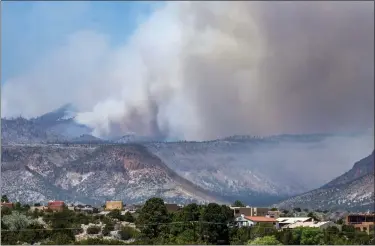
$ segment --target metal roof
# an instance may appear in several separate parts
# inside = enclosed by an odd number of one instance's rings
[[[303,222],[308,220],[312,218],[310,217],[281,217],[276,219],[279,223],[285,223],[290,224],[298,222]]]

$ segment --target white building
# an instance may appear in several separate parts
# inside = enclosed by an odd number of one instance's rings
[[[254,226],[258,224],[266,224],[276,229],[279,229],[279,224],[276,219],[268,217],[262,216],[249,216],[241,215],[241,216],[236,218],[235,221],[239,228],[240,227],[250,227]]]
[[[309,221],[307,222],[298,222],[284,226],[283,229],[294,229],[300,227],[304,227],[317,228],[322,229],[320,230],[326,229],[329,227],[337,227],[340,231],[341,229],[341,227],[333,222],[331,221],[324,221],[320,222],[316,221]]]
[[[229,207],[233,210],[234,214],[234,217],[240,217],[242,214],[246,216],[265,216],[268,214],[269,210],[269,208],[253,207],[247,206],[245,207]]]
[[[293,224],[297,222],[307,222],[312,221],[314,220],[310,217],[280,217],[276,219],[281,227],[283,227],[287,225]]]
[[[109,213],[111,212],[109,211],[103,211],[99,212],[99,215],[105,215],[105,216]]]

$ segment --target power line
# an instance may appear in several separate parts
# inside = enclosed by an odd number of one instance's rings
[[[67,230],[81,230],[84,228],[45,228],[41,229],[28,229],[12,230],[3,230],[2,228],[1,232],[15,232],[32,231],[50,231]]]
[[[165,225],[173,225],[177,224],[188,225],[193,225],[196,223],[201,224],[222,225],[229,225],[225,223],[214,222],[204,221],[189,221],[187,222],[181,222],[159,223],[149,223],[141,225],[136,226],[141,227]],[[27,229],[13,230],[5,229],[0,231],[5,232],[13,232],[32,231],[45,231],[66,230],[82,230],[83,228],[81,227],[77,228],[73,227],[69,227],[67,228],[54,228],[32,229]],[[356,234],[363,233],[363,231],[345,231],[327,230],[327,229],[322,232],[326,232],[329,234],[331,233],[335,234],[339,233],[350,234]],[[272,229],[277,230],[275,227],[271,226],[263,226],[261,227],[254,226],[250,227],[241,227],[247,229],[250,231],[255,230],[260,230],[260,231],[268,229]],[[283,230],[285,231],[286,230],[293,231],[293,230],[298,228],[298,227],[293,229],[289,228]]]

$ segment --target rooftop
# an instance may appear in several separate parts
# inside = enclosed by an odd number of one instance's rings
[[[332,223],[329,221],[323,221],[321,222],[296,222],[296,223],[285,226],[285,228],[289,228],[306,227],[312,227],[319,228],[319,227],[328,223]]]
[[[248,220],[250,220],[256,222],[277,222],[277,220],[273,218],[262,216],[245,216],[244,218]]]
[[[375,213],[350,213],[352,214],[348,214],[347,216],[375,216]]]
[[[308,220],[312,218],[308,217],[281,217],[276,219],[279,223],[285,223],[290,224],[298,222],[303,222]]]
[[[52,201],[48,202],[48,205],[56,205],[54,206],[58,205],[59,206],[64,205],[64,202],[62,201]]]

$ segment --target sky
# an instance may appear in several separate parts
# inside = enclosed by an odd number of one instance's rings
[[[62,44],[68,35],[81,30],[93,30],[110,36],[110,41],[112,45],[118,45],[126,41],[141,21],[152,13],[153,9],[157,8],[163,4],[162,2],[107,1],[33,1],[5,1],[0,3],[2,8],[1,17],[1,22],[2,50],[1,54],[2,64],[2,73],[1,82],[6,83],[9,79],[25,72],[40,57]]]
[[[326,1],[300,2],[238,2],[127,2],[68,1],[64,2],[24,2],[2,2],[1,30],[2,38],[2,98],[1,111],[2,117],[22,116],[29,118],[49,112],[67,103],[73,104],[78,110],[77,121],[93,128],[93,136],[106,137],[134,132],[138,134],[164,138],[194,140],[207,140],[236,134],[269,135],[288,133],[294,134],[324,132],[353,132],[366,130],[374,126],[374,2],[332,2]]]

